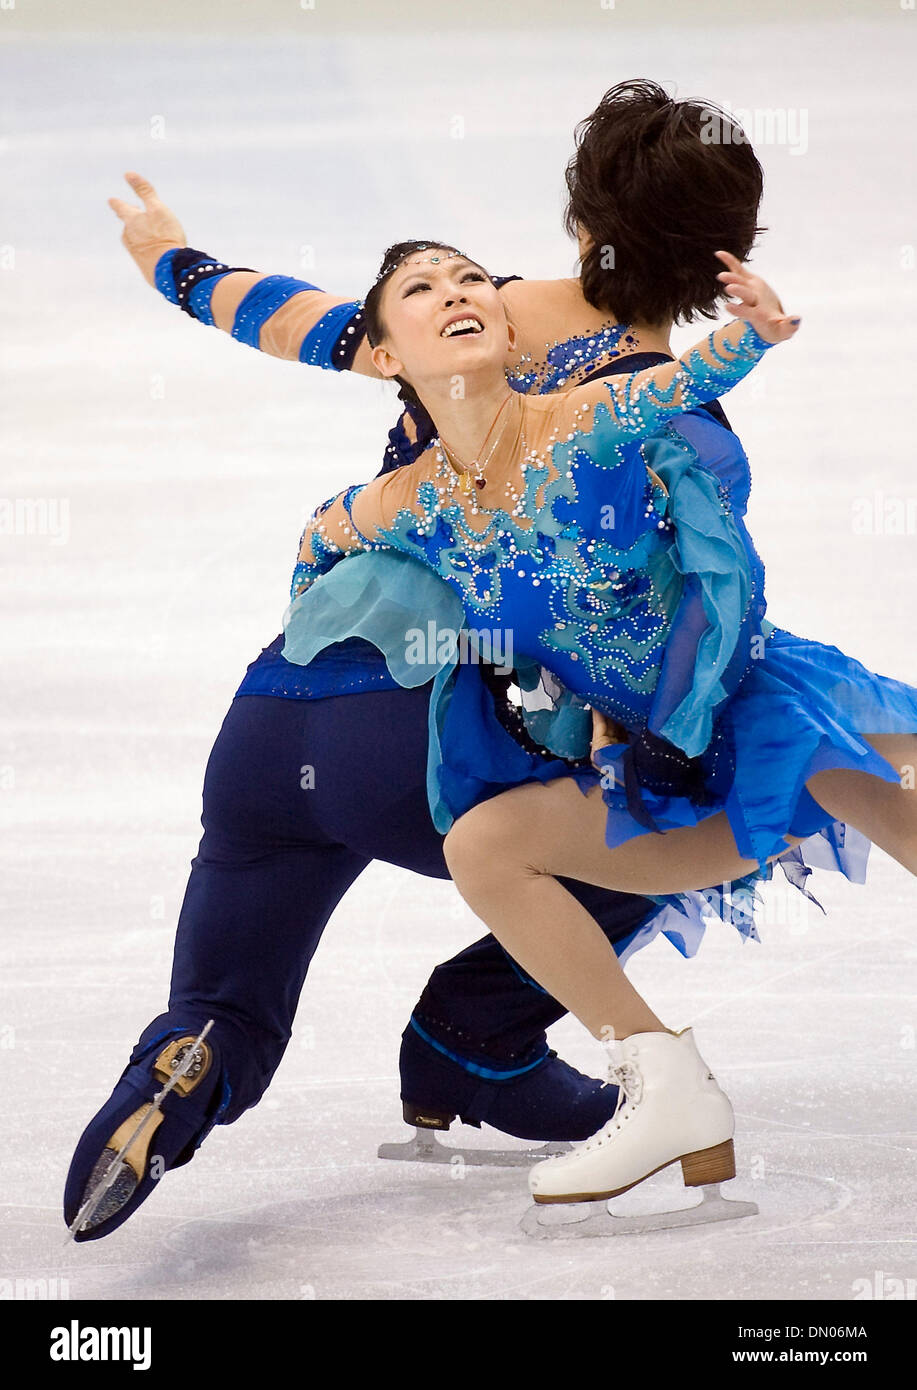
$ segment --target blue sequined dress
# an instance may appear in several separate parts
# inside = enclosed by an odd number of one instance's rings
[[[830,818],[804,790],[807,777],[827,767],[857,768],[897,783],[899,775],[858,734],[917,731],[917,691],[869,672],[839,651],[774,628],[765,617],[763,570],[743,523],[748,494],[748,464],[736,438],[694,407],[725,392],[753,366],[767,346],[749,329],[724,352],[718,334],[674,367],[664,388],[644,377],[597,381],[548,398],[524,398],[509,467],[464,498],[435,441],[411,466],[330,499],[307,526],[285,622],[285,659],[306,664],[328,645],[359,635],[383,651],[390,674],[404,686],[433,681],[428,789],[433,820],[443,832],[491,786],[572,774],[585,792],[602,780],[609,846],[727,812],[740,852],[760,868],[745,881],[708,892],[661,899],[684,917],[678,948],[693,955],[706,913],[713,910],[751,935],[754,880],[770,876],[766,860],[777,853],[790,879],[803,889],[811,865],[837,868],[861,882],[868,843]],[[483,721],[471,717],[481,686],[466,677],[474,650],[515,668],[521,686],[550,696],[526,720],[543,747],[566,758],[588,752],[592,705],[624,726],[628,740],[600,752],[601,772],[534,758],[506,736],[479,737]],[[719,468],[709,468],[711,430],[724,436]],[[786,835],[807,837],[804,846],[787,852]],[[451,640],[470,631],[470,647]]]

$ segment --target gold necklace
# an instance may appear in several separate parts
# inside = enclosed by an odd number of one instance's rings
[[[500,442],[509,420],[508,414],[486,458],[482,460],[476,459],[465,465],[449,447],[441,436],[436,440],[453,471],[460,479],[459,488],[467,495],[471,494],[472,484],[482,490],[486,482],[483,475]],[[517,393],[510,392],[498,409],[482,443],[483,448],[500,414]]]

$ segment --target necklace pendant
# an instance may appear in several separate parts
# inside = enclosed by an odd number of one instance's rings
[[[461,491],[466,495],[470,494],[471,490],[471,478],[469,474],[466,473],[462,475],[460,485]]]
[[[486,480],[482,477],[476,477],[474,480],[475,486],[480,490],[484,488]]]

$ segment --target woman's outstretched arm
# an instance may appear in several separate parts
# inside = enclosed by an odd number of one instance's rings
[[[719,276],[736,302],[726,305],[737,321],[714,331],[673,362],[631,374],[604,378],[583,384],[564,394],[564,415],[571,427],[587,433],[599,425],[615,444],[648,437],[669,417],[692,409],[726,393],[752,370],[770,347],[795,335],[801,319],[786,315],[774,291],[726,251],[717,254],[729,268]],[[596,419],[592,413],[603,406]]]

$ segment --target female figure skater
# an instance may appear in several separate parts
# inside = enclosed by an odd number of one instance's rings
[[[208,1073],[167,1099],[157,1137],[129,1155],[129,1169],[79,1240],[107,1235],[132,1213],[155,1187],[148,1159],[154,1149],[168,1169],[188,1160],[214,1123],[229,1123],[260,1098],[284,1051],[305,971],[333,907],[372,856],[443,878],[448,873],[425,797],[426,727],[432,682],[402,690],[373,646],[356,638],[301,668],[284,659],[279,638],[249,668],[212,753],[204,789],[204,835],[179,919],[169,1010],[145,1028],[121,1081],[80,1140],[67,1183],[66,1215],[72,1221],[97,1169],[120,1148],[114,1137],[163,1084],[166,1055],[213,1016]],[[746,255],[754,239],[763,175],[747,141],[704,144],[699,135],[709,104],[671,101],[657,85],[640,81],[614,87],[577,131],[578,149],[568,168],[568,231],[580,230],[583,280],[503,281],[502,293],[518,333],[508,375],[514,389],[551,392],[575,376],[664,362],[672,319],[715,312],[716,286],[706,270],[716,234]],[[490,936],[436,970],[405,1031],[400,1061],[406,1120],[446,1128],[455,1114],[533,1139],[584,1138],[613,1111],[617,1092],[575,1072],[548,1050],[543,1030],[564,1012],[563,1006],[524,978]],[[112,200],[125,225],[124,241],[145,276],[191,315],[263,350],[310,364],[375,374],[360,303],[326,294],[303,281],[236,270],[186,246],[182,227],[143,179],[129,178],[145,209]],[[663,912],[647,899],[570,883],[624,958],[667,924],[671,938],[687,954],[695,948],[685,915]],[[730,488],[737,520],[746,499],[745,456],[715,404],[680,421],[688,443]],[[489,691],[466,705],[485,718],[484,742],[501,734],[495,715],[525,747],[506,738],[498,771],[503,780],[544,763],[488,677]],[[386,449],[385,471],[410,462],[433,432],[419,401],[410,399]],[[304,799],[297,774],[303,760],[319,765],[317,789]],[[627,252],[614,276],[603,268],[601,247],[610,241]],[[473,666],[460,672],[466,695],[488,668]],[[277,789],[290,786],[290,817],[278,819]],[[256,763],[263,774],[239,787],[239,763]],[[328,792],[358,782],[361,794],[345,803]],[[652,266],[640,255],[652,243]]]
[[[770,348],[796,331],[771,290],[727,252],[719,253],[736,323],[718,330],[672,365],[583,385],[549,398],[522,397],[508,390],[502,367],[511,330],[498,291],[481,267],[446,246],[407,255],[397,246],[388,254],[364,309],[374,362],[381,374],[409,382],[436,424],[437,436],[411,466],[342,493],[319,508],[304,532],[287,621],[287,648],[301,653],[321,643],[335,586],[315,581],[353,551],[393,549],[423,562],[456,592],[469,626],[511,632],[515,651],[547,667],[570,692],[637,738],[655,715],[659,733],[687,758],[700,758],[702,786],[636,806],[615,777],[610,786],[594,772],[520,785],[461,814],[445,839],[446,860],[460,892],[510,954],[599,1038],[611,1040],[626,1103],[607,1126],[571,1154],[538,1165],[531,1178],[536,1201],[592,1200],[612,1196],[679,1158],[692,1184],[734,1176],[732,1110],[696,1050],[690,1030],[671,1035],[628,981],[607,941],[560,883],[560,874],[631,892],[674,894],[747,878],[813,832],[845,820],[917,872],[917,809],[900,782],[900,769],[917,761],[917,691],[874,675],[836,651],[767,628],[764,657],[749,661],[734,694],[722,686],[746,615],[735,594],[716,592],[723,552],[739,557],[728,506],[690,465],[670,469],[668,490],[646,465],[641,441],[675,415],[730,389]],[[701,588],[708,625],[692,662],[681,657],[670,689],[667,648],[688,577]],[[397,648],[397,620],[384,610],[370,615],[383,650]],[[351,601],[345,562],[335,572],[344,607]],[[619,743],[602,760],[614,766]]]

